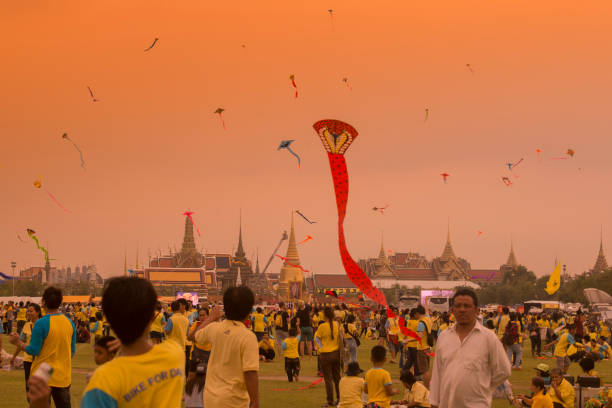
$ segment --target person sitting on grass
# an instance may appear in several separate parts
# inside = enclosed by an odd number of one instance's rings
[[[545,387],[544,381],[540,376],[532,378],[531,388],[533,397],[519,396],[517,399],[518,407],[545,408],[554,408],[553,402],[550,396]]]
[[[397,389],[393,388],[390,373],[383,368],[386,361],[386,349],[380,345],[376,345],[371,350],[371,360],[373,367],[365,373],[365,381],[364,392],[368,394],[368,399],[367,408],[390,408],[391,396],[398,393]]]
[[[263,361],[270,362],[274,360],[275,356],[274,344],[270,338],[268,333],[266,332],[263,336],[262,340],[258,343],[260,359]]]
[[[346,376],[342,377],[339,384],[340,394],[338,408],[363,408],[362,394],[364,389],[364,379],[359,376],[363,372],[357,362],[352,362],[348,364]]]
[[[414,375],[408,370],[403,370],[400,376],[400,380],[403,384],[405,388],[404,400],[392,401],[390,405],[399,405],[406,408],[427,408],[432,407],[428,401],[429,395],[429,391],[421,381],[417,381]]]
[[[574,408],[575,392],[573,387],[567,380],[563,378],[563,370],[556,368],[551,371],[551,384],[549,392],[554,406],[556,408]]]
[[[285,368],[289,382],[299,381],[300,365],[299,351],[298,350],[300,340],[300,336],[297,336],[297,329],[293,326],[289,331],[289,337],[284,340],[282,344],[282,348],[285,359]]]
[[[599,377],[600,379],[600,377],[599,373],[595,370],[595,362],[593,358],[589,357],[584,357],[579,363],[580,366],[586,376]]]

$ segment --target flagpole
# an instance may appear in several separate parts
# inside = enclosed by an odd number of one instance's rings
[[[14,298],[15,294],[15,268],[17,264],[15,261],[13,261],[11,262],[12,272],[12,295]]]

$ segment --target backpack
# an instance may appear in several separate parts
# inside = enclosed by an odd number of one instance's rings
[[[516,322],[511,321],[506,326],[504,334],[502,338],[502,343],[505,345],[509,346],[518,343],[519,336],[518,331],[518,327],[516,323]]]
[[[361,344],[360,340],[354,333],[350,333],[350,332],[348,328],[348,324],[347,323],[343,323],[345,324],[343,325],[345,333],[349,334],[355,341],[356,343],[356,345],[358,348]]]
[[[434,337],[426,322],[424,321],[426,320],[421,320],[421,323],[422,321],[424,325],[426,330],[427,343],[429,347],[433,347],[434,345]]]

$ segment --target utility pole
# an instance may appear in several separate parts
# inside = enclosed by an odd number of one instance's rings
[[[14,298],[15,294],[15,269],[17,265],[18,264],[14,261],[11,262],[12,272],[12,295]]]

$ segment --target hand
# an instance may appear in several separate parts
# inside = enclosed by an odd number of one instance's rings
[[[49,398],[51,391],[50,387],[48,385],[44,380],[37,376],[30,376],[28,381],[29,389],[27,396],[30,402],[30,408],[45,408],[49,407]]]
[[[16,333],[11,333],[9,338],[9,342],[14,345],[17,345],[19,341],[19,335]]]
[[[108,341],[107,347],[110,352],[113,352],[120,349],[122,345],[120,340],[118,339],[116,339],[109,342]]]
[[[212,321],[217,321],[221,319],[223,315],[223,312],[221,306],[214,306],[210,313],[210,317],[214,320]]]

